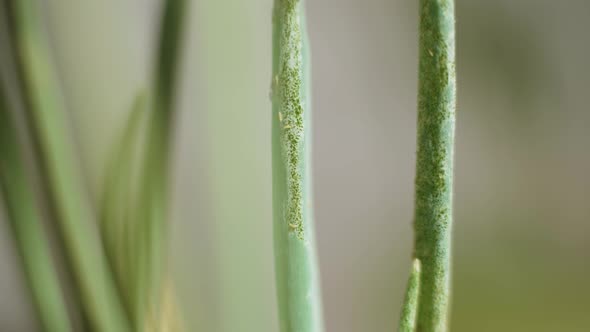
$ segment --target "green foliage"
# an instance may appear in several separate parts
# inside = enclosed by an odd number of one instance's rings
[[[50,204],[53,219],[59,230],[68,269],[75,281],[74,293],[83,309],[85,328],[95,331],[110,331],[180,329],[173,291],[164,261],[166,229],[167,173],[171,142],[171,125],[173,118],[176,71],[180,51],[183,15],[186,10],[185,0],[168,0],[164,2],[163,16],[152,86],[148,94],[139,97],[125,130],[107,166],[99,220],[100,237],[94,232],[95,218],[84,188],[78,176],[72,141],[68,133],[66,116],[57,77],[52,65],[37,6],[34,0],[1,0],[9,16],[10,39],[17,67],[17,80],[26,111],[26,118],[43,182],[43,191]],[[44,327],[51,331],[68,331],[69,323],[47,252],[42,249],[45,244],[35,209],[23,209],[34,204],[16,146],[16,131],[4,120],[0,148],[4,161],[0,167],[3,192],[15,233]],[[2,102],[1,119],[7,118],[6,108]],[[139,148],[143,135],[147,144],[144,150]]]
[[[22,0],[15,1],[5,0],[10,18],[11,38],[16,56],[19,80],[26,110],[27,120],[41,166],[41,171],[44,182],[44,190],[50,202],[54,219],[59,228],[68,260],[69,269],[73,275],[88,322],[95,330],[106,331],[128,331],[128,323],[122,309],[114,283],[104,256],[100,240],[93,231],[94,219],[86,194],[77,175],[76,166],[71,139],[68,134],[64,109],[57,79],[51,64],[48,48],[43,35],[38,10],[33,0]]]
[[[25,273],[37,312],[40,318],[42,327],[49,332],[63,332],[72,331],[58,280],[49,252],[49,246],[42,227],[35,199],[25,174],[25,167],[16,128],[10,114],[3,87],[0,90],[0,156],[0,190],[3,198],[14,239],[22,261]]]
[[[52,218],[60,233],[68,271],[73,275],[76,300],[82,305],[85,322],[92,331],[142,331],[180,329],[173,291],[166,265],[169,164],[171,154],[177,72],[181,50],[186,0],[165,0],[152,81],[146,93],[138,96],[126,126],[113,151],[106,170],[99,214],[100,238],[94,233],[95,217],[78,174],[57,77],[52,65],[35,0],[1,0],[10,17],[10,40],[16,62],[19,93],[25,107],[28,129],[40,167],[44,195],[50,203]],[[311,109],[309,44],[305,27],[303,0],[275,0],[273,18],[272,117],[273,218],[277,290],[281,332],[322,332],[323,324],[313,219],[311,177]],[[420,0],[420,42],[418,112],[418,147],[416,173],[415,253],[399,327],[400,331],[445,332],[448,327],[452,209],[452,184],[455,111],[454,0]],[[41,225],[32,189],[27,181],[16,131],[5,100],[4,90],[0,89],[0,185],[16,242],[43,327],[48,331],[70,331],[71,327]]]
[[[118,140],[107,166],[103,182],[103,190],[100,214],[100,228],[106,254],[115,277],[127,314],[131,319],[131,323],[135,328],[143,322],[139,316],[139,308],[143,306],[137,302],[136,288],[137,270],[137,257],[142,254],[137,240],[143,225],[139,219],[138,211],[139,207],[137,199],[139,179],[137,175],[140,168],[137,158],[140,153],[141,137],[147,106],[145,94],[140,94],[136,99],[126,125],[124,132]]]
[[[159,318],[165,299],[160,297],[171,290],[163,288],[169,274],[165,265],[167,229],[166,225],[168,188],[168,164],[172,148],[171,141],[171,128],[174,117],[174,95],[176,83],[176,72],[181,50],[183,18],[186,7],[185,0],[169,0],[164,3],[158,49],[154,71],[153,84],[149,97],[145,95],[138,96],[126,128],[114,154],[105,178],[105,189],[103,199],[103,232],[107,244],[112,241],[110,260],[118,280],[119,288],[124,295],[128,314],[135,329],[142,330],[148,326],[160,326]],[[124,248],[128,255],[121,258],[119,248]],[[145,149],[140,148],[145,142]]]

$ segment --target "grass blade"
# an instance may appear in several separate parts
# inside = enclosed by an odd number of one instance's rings
[[[140,215],[139,219],[143,225],[139,228],[140,254],[138,261],[138,277],[136,281],[137,303],[139,307],[138,317],[148,314],[147,319],[159,318],[158,309],[167,270],[163,263],[167,253],[165,240],[167,236],[166,220],[167,216],[168,179],[168,170],[172,147],[171,140],[171,134],[175,111],[174,96],[177,79],[177,68],[180,62],[181,44],[183,35],[184,17],[187,5],[186,0],[165,0],[163,7],[153,86],[153,96],[148,117],[147,132],[147,148],[144,156],[141,185],[139,209]]]
[[[311,201],[310,129],[311,119],[308,46],[303,15],[303,4],[297,0],[276,0],[274,6],[273,29],[272,135],[273,185],[273,206],[275,257],[280,327],[281,332],[318,332],[323,330],[318,270],[313,227]]]
[[[417,331],[440,332],[448,331],[450,274],[452,207],[453,152],[454,142],[456,90],[455,84],[455,35],[454,0],[420,0],[419,79],[418,108],[418,126],[415,207],[415,257],[421,263],[420,288],[417,324]]]
[[[141,131],[147,109],[146,94],[139,94],[135,101],[122,135],[117,141],[108,163],[104,178],[100,217],[100,228],[108,260],[115,277],[128,316],[133,327],[137,329],[138,319],[135,314],[139,311],[135,291],[135,281],[138,277],[136,261],[140,249],[138,245],[137,236],[141,224],[138,218],[137,189],[139,180],[137,175],[140,168],[137,158],[141,155]]]
[[[43,233],[43,229],[33,194],[25,173],[25,166],[19,148],[20,144],[17,132],[10,115],[4,90],[0,88],[0,188],[14,237],[37,312],[44,330],[48,332],[67,332],[72,330],[56,272],[50,255],[48,241]]]
[[[129,327],[99,240],[94,231],[94,217],[86,197],[86,193],[79,181],[71,140],[68,136],[64,108],[60,98],[59,84],[50,62],[50,54],[42,33],[41,20],[34,0],[4,0],[11,18],[12,37],[23,96],[27,111],[27,119],[36,149],[36,153],[40,158],[41,172],[45,182],[45,190],[51,204],[67,254],[68,262],[79,292],[86,316],[95,331],[127,331]]]

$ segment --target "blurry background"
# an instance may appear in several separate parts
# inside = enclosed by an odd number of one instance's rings
[[[590,114],[587,100],[590,93],[590,39],[590,2],[583,0],[556,1],[548,0],[456,0],[458,92],[456,163],[452,331],[588,331],[590,327],[590,148]],[[307,0],[308,22],[312,45],[314,109],[313,167],[318,240],[327,331],[395,331],[411,258],[416,119],[418,1],[404,0]],[[270,138],[271,0],[193,0],[185,43],[177,124],[171,223],[171,263],[189,331],[277,332],[271,228]],[[98,196],[106,156],[122,127],[135,93],[147,83],[160,1],[152,0],[42,1],[48,30],[65,93],[81,161],[93,199]],[[3,221],[0,236],[0,331],[33,331],[37,330],[12,242]]]

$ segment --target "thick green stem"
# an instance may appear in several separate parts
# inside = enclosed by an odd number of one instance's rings
[[[455,57],[454,0],[420,0],[418,125],[415,208],[415,257],[421,263],[420,289],[416,332],[442,332],[447,330],[448,326],[450,276],[452,204],[453,148],[454,143],[456,90],[455,85]]]
[[[45,181],[44,188],[49,199],[55,219],[58,223],[67,254],[69,268],[74,276],[88,320],[95,331],[126,331],[129,327],[102,249],[102,245],[94,230],[94,218],[85,192],[79,180],[71,140],[67,134],[66,115],[60,97],[59,84],[50,62],[50,53],[42,34],[41,20],[34,0],[4,0],[9,10],[12,36],[22,93],[27,111],[27,119],[41,166],[42,177]]]
[[[62,293],[49,251],[49,246],[42,227],[34,196],[27,180],[17,132],[9,112],[4,90],[0,87],[0,188],[16,244],[23,264],[24,270],[39,318],[44,331],[51,332],[65,332],[72,331]]]
[[[318,332],[323,330],[318,270],[314,236],[311,191],[311,165],[310,136],[311,114],[308,46],[303,15],[303,4],[297,0],[276,0],[274,5],[273,30],[272,128],[273,180],[273,206],[275,257],[280,326],[281,332]]]

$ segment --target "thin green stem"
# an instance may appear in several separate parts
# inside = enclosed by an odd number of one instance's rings
[[[421,263],[420,289],[416,332],[442,332],[448,329],[451,247],[453,155],[455,123],[455,105],[456,99],[455,76],[455,35],[454,0],[420,0],[418,125],[415,208],[415,257]]]
[[[402,308],[399,328],[399,332],[414,332],[416,328],[416,322],[418,306],[418,302],[420,289],[420,272],[421,268],[419,260],[415,259],[414,260],[412,268],[409,278],[406,292],[406,296]]]
[[[315,332],[324,331],[321,310],[321,300],[313,224],[311,190],[311,164],[310,155],[311,114],[308,45],[303,12],[304,8],[300,0],[275,0],[273,23],[272,133],[273,177],[273,205],[275,260],[280,326],[281,332]]]
[[[25,173],[25,167],[19,147],[21,146],[15,126],[9,112],[4,90],[0,87],[0,188],[14,237],[23,265],[24,270],[39,318],[43,329],[48,332],[66,332],[71,331],[67,310],[49,251],[48,242],[44,234],[35,199]]]
[[[127,331],[129,326],[102,249],[102,245],[94,230],[94,217],[89,205],[85,191],[79,181],[71,140],[67,133],[66,119],[59,89],[59,83],[50,61],[50,54],[46,41],[43,37],[40,16],[34,0],[4,0],[9,10],[12,35],[22,93],[27,111],[27,119],[41,166],[42,175],[45,180],[45,191],[50,201],[67,253],[69,267],[75,278],[85,313],[93,329],[97,331]]]

